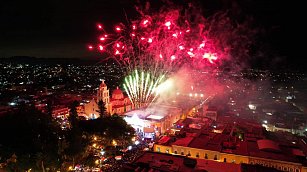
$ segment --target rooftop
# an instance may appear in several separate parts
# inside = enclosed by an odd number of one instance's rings
[[[160,120],[171,114],[177,114],[181,112],[181,109],[173,106],[168,106],[156,105],[158,106],[153,106],[141,109],[139,109],[127,112],[125,115],[128,116],[132,116],[136,114],[140,119],[158,120]]]
[[[167,144],[194,148],[228,153],[240,155],[271,159],[304,164],[306,160],[302,161],[306,155],[307,149],[300,148],[300,145],[293,141],[289,141],[285,135],[278,136],[277,133],[264,133],[262,128],[257,124],[253,124],[249,122],[240,121],[235,123],[234,132],[242,132],[243,132],[244,136],[244,141],[238,138],[235,133],[231,136],[229,131],[226,131],[228,127],[221,133],[215,133],[213,129],[208,126],[208,127],[200,129],[188,128],[184,128],[179,131],[185,134],[181,135],[174,139],[169,140]]]
[[[137,169],[140,171],[150,171],[150,169],[162,171],[186,172],[193,172],[202,171],[206,170],[212,172],[240,172],[242,167],[238,164],[230,163],[226,163],[220,162],[201,159],[197,159],[182,157],[184,156],[166,154],[154,152],[149,152],[147,151],[139,157],[134,160],[131,164],[131,166],[127,166],[122,169],[122,171],[134,171]],[[186,162],[196,162],[196,164],[194,168],[188,163],[184,163]]]

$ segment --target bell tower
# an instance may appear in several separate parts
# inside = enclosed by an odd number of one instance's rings
[[[106,106],[110,103],[109,92],[108,88],[107,90],[107,85],[106,85],[104,80],[103,79],[97,91],[97,101],[98,103],[101,99],[106,105]]]

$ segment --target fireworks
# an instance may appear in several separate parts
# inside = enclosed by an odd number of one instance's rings
[[[98,30],[102,32],[98,39],[97,49],[99,52],[108,54],[110,58],[116,60],[119,64],[127,69],[125,81],[123,86],[131,101],[136,106],[140,106],[149,103],[157,97],[158,93],[155,94],[154,91],[162,81],[170,73],[178,69],[185,64],[202,63],[213,63],[217,59],[218,55],[212,48],[212,41],[207,38],[204,32],[202,32],[201,27],[192,28],[192,24],[182,16],[179,15],[179,10],[170,10],[170,11],[159,13],[151,16],[147,15],[143,15],[140,20],[132,21],[127,25],[121,24],[115,26],[113,34],[107,34],[101,24],[97,25]],[[90,45],[88,48],[91,50],[96,46]]]
[[[96,48],[99,52],[107,54],[111,58],[117,61],[121,65],[127,67],[127,73],[129,74],[136,69],[150,72],[155,76],[160,76],[176,70],[184,64],[212,64],[217,60],[221,53],[214,48],[213,40],[209,39],[208,33],[204,29],[204,23],[194,23],[188,20],[189,16],[180,16],[180,10],[170,10],[151,15],[147,15],[143,13],[139,20],[129,21],[127,25],[121,24],[114,26],[114,33],[110,34],[105,32],[102,24],[97,24],[98,31],[101,31]],[[91,50],[96,46],[90,45],[88,48]]]
[[[124,87],[129,97],[133,104],[145,104],[152,101],[158,95],[152,95],[155,88],[162,82],[162,78],[167,78],[169,74],[176,71],[184,65],[188,65],[194,68],[203,68],[217,64],[222,59],[228,56],[229,51],[234,48],[228,45],[232,43],[229,39],[224,39],[223,35],[235,35],[235,32],[223,29],[221,33],[214,29],[222,26],[230,30],[232,29],[224,22],[230,20],[223,20],[224,26],[214,20],[207,20],[199,15],[189,14],[194,9],[186,9],[186,11],[177,9],[168,9],[151,15],[139,11],[141,16],[138,20],[130,21],[126,24],[120,23],[114,27],[114,33],[107,33],[101,24],[96,24],[100,34],[97,44],[87,46],[91,50],[95,49],[102,53],[107,54],[109,58],[113,59],[126,70],[126,75]],[[240,43],[241,46],[245,43]]]
[[[149,73],[142,71],[138,72],[136,69],[132,74],[125,77],[125,80],[123,85],[125,90],[128,95],[129,99],[134,103],[134,106],[139,107],[145,106],[152,102],[156,97],[159,94],[155,94],[155,91],[159,84],[163,81],[165,75],[161,75],[161,76],[157,78],[150,73]]]

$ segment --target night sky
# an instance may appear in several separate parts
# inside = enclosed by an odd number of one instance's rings
[[[105,23],[106,27],[110,27],[119,22],[125,20],[125,14],[130,18],[135,17],[134,5],[136,1],[132,0],[51,0],[38,1],[24,0],[10,0],[1,2],[0,9],[0,57],[21,56],[28,56],[52,58],[94,58],[95,54],[87,52],[86,45],[96,39],[97,31],[95,26],[97,22]],[[297,1],[265,0],[238,0],[234,1],[230,0],[201,0],[201,5],[205,7],[204,13],[209,14],[222,9],[230,9],[239,11],[240,15],[252,15],[255,19],[255,23],[263,28],[265,34],[264,39],[261,40],[265,46],[264,54],[268,54],[265,60],[261,59],[255,61],[255,65],[266,63],[274,65],[277,60],[276,65],[283,64],[283,67],[298,68],[304,69],[306,63],[304,61],[305,53],[304,41],[305,43],[304,9],[303,2]],[[152,0],[153,3],[159,0]]]

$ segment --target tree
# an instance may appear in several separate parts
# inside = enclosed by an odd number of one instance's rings
[[[125,120],[123,118],[116,114],[113,115],[107,118],[107,127],[105,133],[105,137],[109,139],[110,141],[114,140],[118,140],[121,141],[122,144],[129,144],[131,141],[135,134],[135,132],[134,128],[127,124]]]
[[[79,104],[77,101],[74,101],[71,106],[69,118],[70,126],[69,130],[67,131],[65,139],[68,144],[67,148],[65,150],[65,154],[69,156],[73,163],[73,167],[75,163],[75,160],[79,158],[80,156],[78,155],[82,155],[85,149],[85,144],[86,140],[82,137],[82,131],[80,130],[78,116],[76,108]]]
[[[77,128],[78,126],[77,127],[78,123],[78,118],[77,109],[76,109],[79,104],[79,102],[75,101],[71,104],[70,111],[70,113],[68,119],[70,123],[70,128]]]
[[[1,150],[0,148],[0,153],[3,159],[7,159],[14,155],[16,156],[16,160],[13,165],[15,169],[23,171],[31,168],[35,171],[44,171],[46,167],[51,168],[58,168],[60,164],[58,150],[58,131],[60,130],[60,126],[56,123],[50,119],[48,115],[41,112],[30,106],[30,107],[25,106],[20,109],[5,115],[1,116],[0,121],[0,134],[3,139],[0,140]],[[38,162],[40,165],[36,165]],[[10,168],[10,165],[7,167]]]
[[[50,97],[47,101],[46,112],[48,115],[48,116],[52,117],[53,107],[53,103]]]
[[[99,100],[98,104],[98,108],[99,110],[98,111],[101,118],[108,116],[107,115],[107,109],[104,102],[101,100]]]

